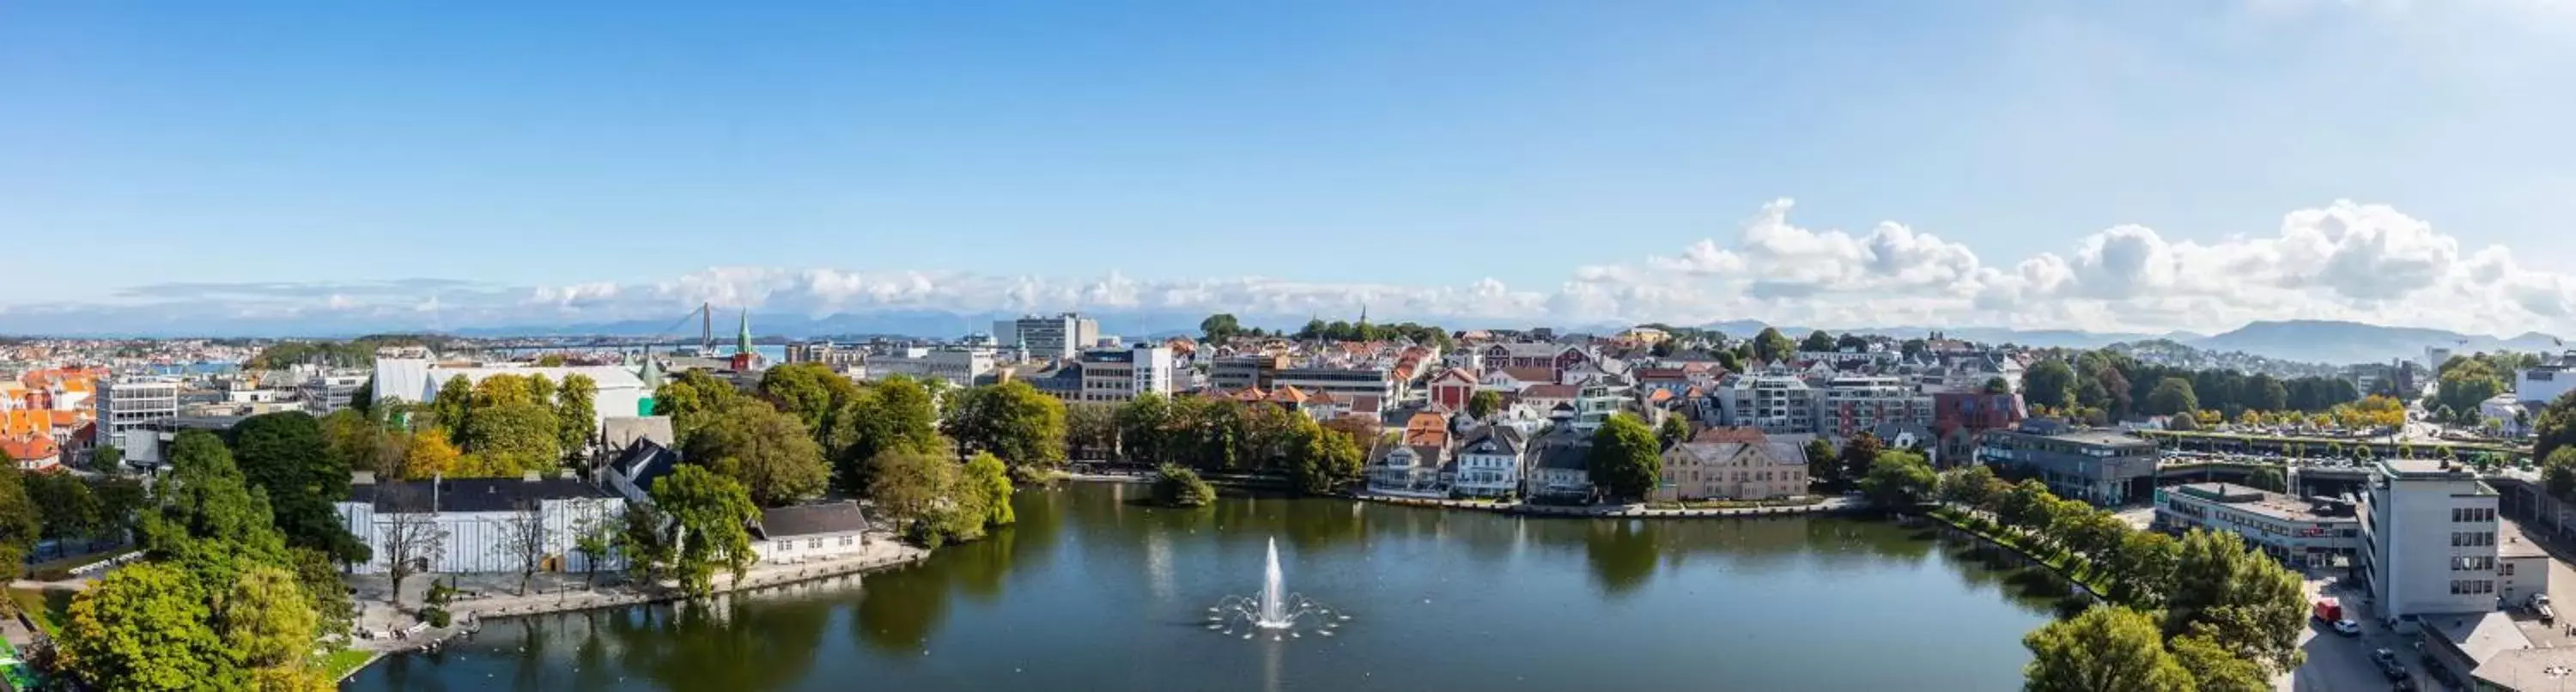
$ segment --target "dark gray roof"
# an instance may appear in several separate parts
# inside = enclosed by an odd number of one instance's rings
[[[1523,442],[1518,429],[1507,426],[1486,426],[1461,447],[1462,453],[1495,454],[1518,457]],[[1491,444],[1494,449],[1489,452],[1482,450],[1483,445]]]
[[[1569,427],[1559,426],[1544,434],[1533,446],[1536,467],[1545,469],[1578,470],[1588,470],[1588,459],[1592,446],[1589,436],[1576,432]]]
[[[372,504],[377,512],[409,512],[430,511],[447,512],[490,512],[515,510],[524,501],[533,501],[613,497],[609,493],[576,479],[551,477],[532,480],[505,478],[452,479],[440,481],[406,481],[352,485],[350,501]]]
[[[674,450],[648,439],[637,441],[621,453],[611,466],[617,473],[624,476],[639,489],[649,492],[654,481],[675,471],[681,456]]]
[[[859,506],[855,502],[843,501],[767,509],[762,511],[762,516],[752,528],[759,540],[774,540],[798,536],[860,532],[868,530],[869,524]]]

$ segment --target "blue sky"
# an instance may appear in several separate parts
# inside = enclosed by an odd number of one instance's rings
[[[23,260],[0,272],[0,320],[214,311],[254,319],[394,318],[430,310],[466,322],[665,315],[702,300],[816,314],[881,309],[1212,307],[1296,314],[1369,303],[1401,316],[1519,319],[1767,319],[1833,326],[1935,323],[2116,329],[2223,329],[2250,319],[2342,318],[2501,332],[2576,328],[2576,239],[2565,207],[2576,195],[2575,7],[2541,0],[1967,1],[1950,2],[778,3],[724,11],[704,4],[60,3],[0,7],[0,234]],[[2213,290],[2208,278],[2250,276],[2256,288]]]

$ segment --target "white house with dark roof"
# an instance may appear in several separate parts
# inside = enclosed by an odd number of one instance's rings
[[[1381,441],[1372,451],[1365,473],[1368,490],[1373,493],[1419,497],[1445,497],[1450,492],[1441,472],[1447,461],[1446,446],[1434,444],[1405,444],[1391,439]]]
[[[1453,487],[1461,494],[1476,497],[1498,497],[1517,493],[1520,487],[1527,444],[1522,430],[1508,425],[1485,426],[1473,434],[1457,451],[1457,472]]]
[[[871,526],[856,502],[839,501],[766,509],[759,520],[751,527],[753,547],[762,563],[790,563],[841,558],[859,554],[868,544],[866,533]]]
[[[1574,429],[1570,424],[1561,423],[1548,429],[1531,442],[1525,465],[1524,496],[1535,499],[1586,500],[1592,496],[1594,486],[1588,476],[1589,456],[1592,448],[1591,435]]]

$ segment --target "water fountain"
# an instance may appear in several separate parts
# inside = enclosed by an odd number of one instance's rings
[[[1269,540],[1262,590],[1256,596],[1228,596],[1209,609],[1206,628],[1230,636],[1239,634],[1243,639],[1252,639],[1266,631],[1274,641],[1302,637],[1307,631],[1330,638],[1350,618],[1301,595],[1286,591],[1275,538]]]

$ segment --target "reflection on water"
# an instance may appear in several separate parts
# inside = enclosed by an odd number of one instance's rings
[[[1835,518],[1772,518],[1718,521],[1537,519],[1338,501],[1231,495],[1211,507],[1177,510],[1139,505],[1143,486],[1084,485],[1017,496],[1017,524],[982,541],[947,547],[918,567],[780,588],[700,603],[492,621],[480,638],[438,654],[391,658],[351,681],[352,690],[552,690],[1135,689],[1706,688],[1711,680],[1740,680],[1735,689],[1884,689],[1926,679],[1956,680],[1965,688],[2010,687],[2024,658],[2017,636],[2043,619],[2064,585],[2022,584],[2010,557],[1918,529]],[[1203,636],[1204,604],[1258,586],[1265,539],[1274,537],[1296,589],[1359,615],[1347,635],[1273,643]],[[1838,666],[1816,658],[1858,646],[1875,651],[1873,667]],[[1927,645],[1916,627],[1881,627],[1886,622],[1942,622],[1944,641]]]

